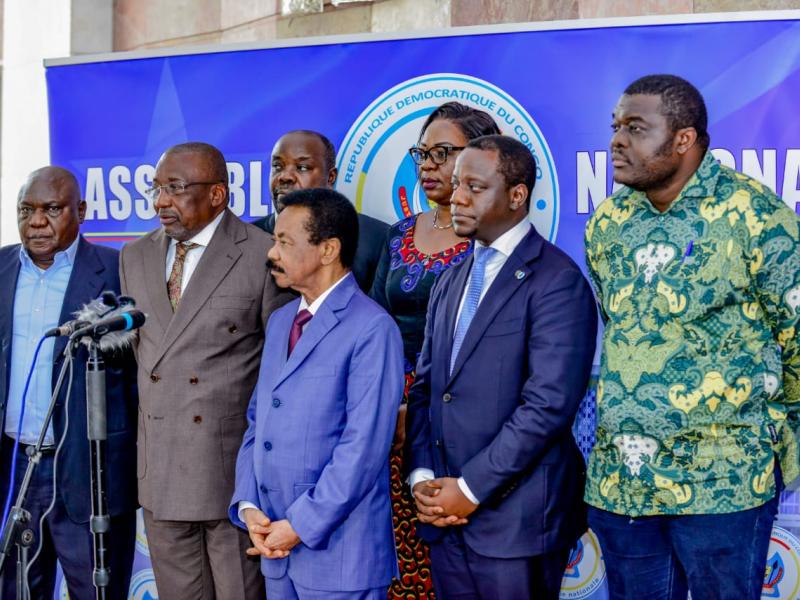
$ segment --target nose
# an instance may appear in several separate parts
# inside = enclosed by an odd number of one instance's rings
[[[291,183],[296,181],[296,169],[289,167],[283,169],[278,175],[278,181],[281,183]]]
[[[155,196],[153,201],[155,209],[165,208],[170,205],[170,202],[167,200],[168,196],[163,189],[159,187],[154,192]]]
[[[463,186],[459,185],[454,185],[450,200],[451,205],[462,206],[466,206],[467,202],[466,194],[463,189]]]
[[[274,262],[279,258],[279,254],[277,250],[277,243],[274,243],[272,247],[268,250],[267,257],[269,260]]]
[[[43,227],[47,226],[48,222],[43,209],[34,209],[29,221],[29,225],[33,227]]]
[[[623,127],[618,127],[617,130],[612,133],[610,144],[611,149],[619,148],[627,146],[627,139],[626,135],[623,130]]]

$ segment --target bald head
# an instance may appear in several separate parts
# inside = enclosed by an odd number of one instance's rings
[[[192,154],[200,158],[209,181],[213,181],[223,183],[227,191],[228,174],[226,161],[221,151],[213,145],[201,142],[189,142],[173,146],[166,151],[164,155]]]
[[[43,269],[49,268],[53,263],[56,254],[67,249],[75,240],[79,232],[79,225],[83,222],[86,206],[80,195],[80,188],[74,175],[68,170],[54,166],[47,166],[32,172],[22,186],[18,195],[17,209],[19,233],[23,245],[34,264]]]

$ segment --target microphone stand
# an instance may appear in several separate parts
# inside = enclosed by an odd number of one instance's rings
[[[105,534],[110,530],[110,517],[107,511],[104,483],[105,445],[107,438],[107,417],[105,364],[99,349],[98,340],[101,334],[92,337],[89,347],[89,355],[86,366],[87,435],[90,442],[91,484],[92,515],[90,522],[90,528],[93,535],[94,559],[93,583],[96,589],[96,599],[105,600],[110,578],[110,570],[107,566],[107,550],[105,544]]]
[[[17,546],[17,558],[16,587],[18,600],[30,600],[27,569],[28,565],[28,552],[35,540],[35,535],[30,524],[31,514],[23,508],[34,472],[40,462],[42,455],[41,448],[43,444],[67,370],[71,366],[77,344],[70,339],[63,353],[64,359],[51,399],[47,412],[36,443],[32,450],[28,448],[28,464],[14,504],[9,513],[7,521],[4,525],[2,540],[0,544],[0,574],[2,572],[5,560],[9,555],[12,542]],[[14,482],[9,482],[10,486],[14,486]]]

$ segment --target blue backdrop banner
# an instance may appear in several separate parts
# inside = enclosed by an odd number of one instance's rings
[[[538,229],[583,265],[583,229],[589,215],[613,189],[608,151],[612,110],[626,85],[647,73],[675,73],[694,83],[705,96],[710,116],[711,147],[718,160],[751,175],[773,188],[796,211],[800,206],[800,119],[796,118],[800,84],[800,12],[778,20],[630,24],[593,28],[518,30],[489,29],[476,33],[407,39],[357,41],[203,53],[49,65],[47,70],[52,161],[77,173],[89,207],[83,231],[91,240],[118,246],[159,226],[146,194],[159,156],[171,144],[201,140],[219,146],[228,160],[232,211],[248,220],[272,212],[268,182],[270,149],[281,134],[294,128],[324,132],[337,146],[338,187],[362,211],[391,223],[429,206],[417,183],[415,169],[406,151],[416,141],[422,121],[438,105],[452,99],[484,109],[496,119],[503,132],[527,144],[539,164],[530,217]],[[773,540],[764,588],[764,598],[795,599],[800,593],[800,507],[793,493],[787,492]],[[562,599],[606,599],[603,563],[595,538],[588,533],[573,553],[564,581]],[[138,555],[131,598],[157,597],[145,558]],[[590,393],[576,433],[590,444],[594,411]]]

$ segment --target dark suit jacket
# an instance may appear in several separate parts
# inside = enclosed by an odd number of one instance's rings
[[[532,228],[508,259],[478,307],[450,376],[448,372],[457,312],[473,261],[472,257],[443,274],[433,288],[427,318],[425,338],[409,400],[407,418],[408,462],[410,469],[431,468],[437,476],[462,476],[481,505],[463,528],[465,542],[481,555],[500,558],[533,556],[569,546],[585,531],[585,508],[582,500],[586,466],[570,430],[590,375],[595,344],[597,317],[591,289],[578,268],[563,252],[545,240]],[[418,524],[421,536],[434,542],[444,530]]]
[[[109,513],[113,516],[137,509],[135,468],[136,464],[136,419],[137,409],[136,366],[131,351],[106,359],[107,409],[108,440],[106,448],[106,490]],[[88,522],[91,512],[90,469],[90,451],[87,436],[85,374],[87,351],[82,345],[74,360],[74,372],[69,409],[69,430],[59,458],[58,487],[70,518],[76,522]],[[73,319],[73,313],[107,289],[119,294],[118,251],[89,243],[81,237],[59,319],[60,324]],[[14,302],[17,280],[20,268],[19,243],[0,249],[0,424],[4,423],[9,383]],[[53,415],[53,425],[56,441],[63,435],[65,420],[66,380]],[[66,345],[66,337],[58,337],[54,346],[53,385],[56,381],[63,359],[61,355]]]
[[[352,267],[352,271],[362,291],[369,294],[381,255],[386,236],[390,226],[382,221],[363,214],[359,213],[359,227],[358,246]],[[270,234],[274,233],[276,214],[274,212],[253,222],[253,224]]]

